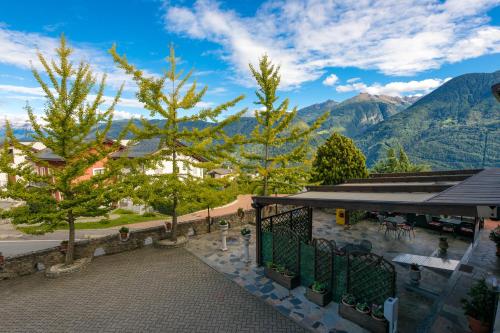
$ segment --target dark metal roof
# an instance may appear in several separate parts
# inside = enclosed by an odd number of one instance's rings
[[[35,154],[35,156],[36,158],[42,160],[51,161],[55,161],[64,162],[64,159],[58,155],[53,152],[50,148],[46,148]]]
[[[133,145],[129,146],[121,151],[113,153],[111,156],[114,157],[119,157],[140,158],[152,154],[156,152],[160,149],[160,138],[155,138],[151,139],[142,140]]]
[[[488,206],[500,206],[500,168],[493,168],[491,169],[486,169],[456,185],[440,193],[428,200],[428,202],[439,203],[463,203]]]
[[[405,213],[418,213],[476,216],[477,212],[477,206],[483,205],[488,206],[500,206],[500,169],[486,169],[486,170],[471,172],[469,177],[459,182],[443,182],[436,178],[434,183],[429,183],[429,177],[415,178],[415,175],[408,176],[411,182],[404,183],[400,179],[393,183],[349,183],[333,186],[310,186],[306,192],[284,197],[262,196],[253,197],[254,205],[261,205],[279,204],[301,206],[339,208],[352,209],[350,210],[395,211]],[[441,176],[445,178],[449,177],[442,171]],[[461,172],[453,172],[452,175],[457,175]]]

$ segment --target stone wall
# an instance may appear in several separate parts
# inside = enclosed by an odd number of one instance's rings
[[[86,257],[92,258],[103,255],[107,255],[136,249],[150,245],[159,240],[167,238],[168,234],[163,226],[159,226],[149,228],[131,231],[127,240],[122,241],[118,233],[111,235],[86,240],[82,240],[75,242],[75,259]],[[65,258],[59,246],[5,258],[4,264],[0,266],[0,279],[12,278],[35,273],[56,264],[63,263]],[[235,213],[225,215],[212,218],[210,225],[207,218],[198,219],[184,222],[178,224],[178,234],[189,236],[199,235],[218,231],[218,222],[223,219],[228,221],[230,228],[238,227],[248,224],[255,224],[255,209],[245,210],[243,218],[241,218]],[[269,206],[263,214],[270,215],[275,213],[276,206]],[[280,212],[294,208],[289,206],[278,206],[277,210]]]
[[[166,238],[168,234],[163,226],[158,226],[145,229],[131,231],[127,240],[122,242],[118,233],[111,235],[85,240],[80,240],[75,243],[75,258],[92,257],[117,253],[136,249],[150,245],[159,240]],[[55,247],[6,258],[4,263],[0,268],[0,279],[11,278],[34,273],[38,271],[42,271],[53,265],[64,262],[65,255],[61,252],[60,247]],[[218,231],[218,221],[225,218],[229,223],[230,227],[236,227],[244,225],[248,223],[254,224],[255,220],[255,210],[246,210],[243,218],[238,217],[236,213],[212,218],[212,224],[209,226],[206,218],[183,222],[178,224],[178,229],[179,235],[198,235]]]

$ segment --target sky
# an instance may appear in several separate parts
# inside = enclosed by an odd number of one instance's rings
[[[44,95],[31,72],[31,68],[42,69],[35,52],[53,59],[60,34],[64,33],[73,49],[73,62],[89,61],[97,77],[107,74],[106,96],[109,103],[121,84],[126,85],[115,114],[116,119],[150,115],[135,98],[137,88],[134,82],[114,64],[108,50],[116,43],[119,54],[125,54],[130,62],[150,75],[161,75],[168,65],[166,61],[170,45],[174,45],[180,69],[194,69],[193,79],[201,86],[208,85],[208,92],[198,108],[212,107],[243,94],[246,98],[228,113],[248,108],[250,115],[255,107],[255,83],[250,74],[248,63],[256,64],[262,55],[267,54],[274,63],[280,65],[281,81],[279,96],[290,99],[290,104],[299,108],[330,99],[341,101],[363,92],[396,96],[422,95],[430,92],[451,78],[470,72],[492,72],[500,69],[500,0],[375,0],[227,1],[202,0],[194,1],[129,0],[125,1],[3,1],[0,12],[0,118],[22,123],[26,118],[25,106],[28,102],[37,114],[43,113]]]

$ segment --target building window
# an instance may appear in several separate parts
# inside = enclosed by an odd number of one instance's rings
[[[105,170],[104,168],[94,168],[93,171],[93,175],[97,175],[104,174]]]

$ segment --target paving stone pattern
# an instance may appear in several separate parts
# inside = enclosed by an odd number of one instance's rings
[[[184,249],[162,250],[149,247],[134,251],[96,258],[83,272],[53,280],[47,279],[40,273],[11,280],[0,281],[0,332],[276,332],[305,332],[303,328],[196,258]]]

